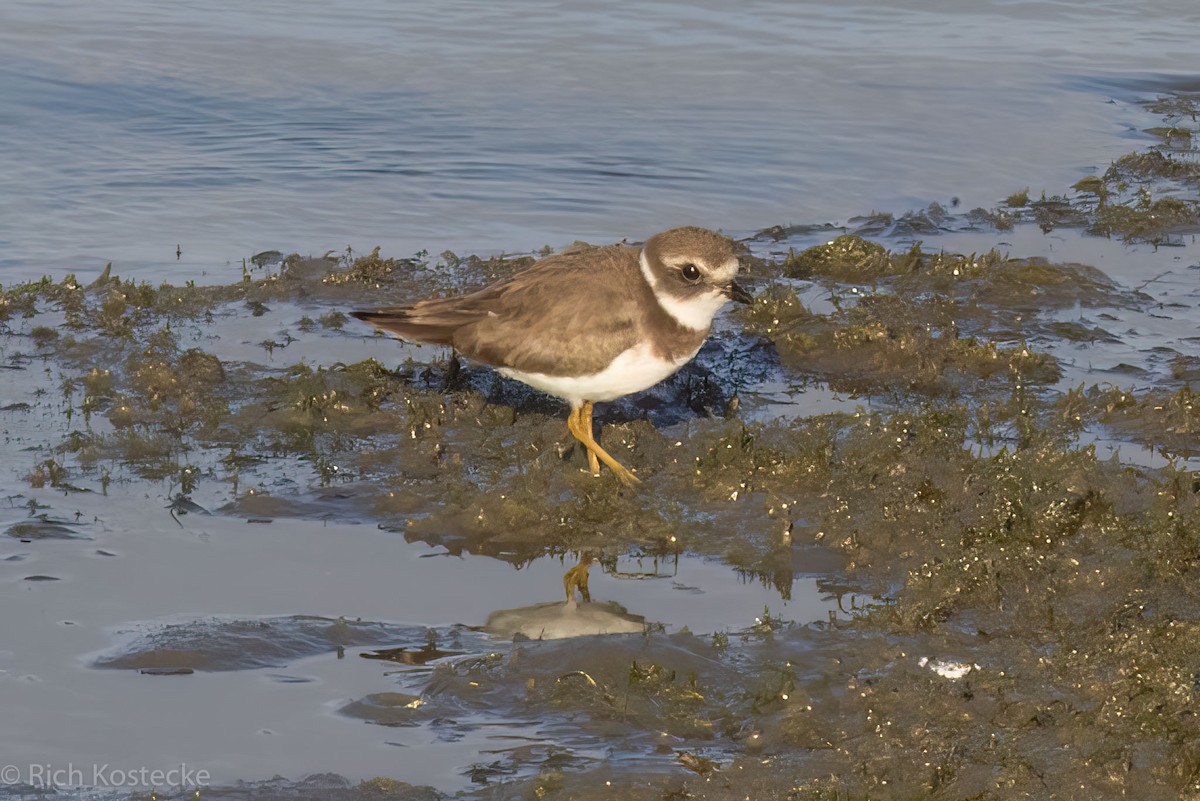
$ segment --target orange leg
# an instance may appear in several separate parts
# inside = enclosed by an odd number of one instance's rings
[[[581,408],[581,416],[580,421],[583,428],[589,433],[594,431],[593,422],[593,403],[587,400]],[[590,471],[594,476],[598,476],[600,472],[600,467],[597,455],[591,448],[586,448],[589,467]]]
[[[588,585],[589,573],[589,568],[592,561],[591,557],[581,553],[578,565],[570,569],[564,576],[564,587],[568,604],[574,602],[575,590],[578,589],[581,598],[584,603],[590,603],[590,594]]]
[[[594,475],[598,475],[600,466],[596,461],[603,462],[626,485],[631,487],[640,482],[636,476],[618,462],[595,441],[592,431],[592,402],[585,402],[581,407],[572,409],[568,416],[568,430],[588,450],[589,465]]]

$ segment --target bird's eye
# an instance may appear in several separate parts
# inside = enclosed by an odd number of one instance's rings
[[[688,263],[681,268],[681,273],[686,280],[690,282],[694,282],[699,280],[702,274],[696,264]]]

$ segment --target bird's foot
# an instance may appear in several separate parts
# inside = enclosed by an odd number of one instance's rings
[[[589,401],[576,409],[572,409],[568,417],[568,430],[587,450],[589,467],[593,475],[599,475],[599,463],[603,462],[626,487],[632,487],[641,482],[632,472],[623,466],[597,443],[592,433],[592,412],[593,404]]]

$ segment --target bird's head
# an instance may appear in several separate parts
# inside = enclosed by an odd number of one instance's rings
[[[713,231],[696,227],[682,227],[668,230],[651,237],[643,246],[640,256],[641,270],[660,304],[677,322],[691,329],[704,330],[709,327],[715,314],[730,300],[746,303],[752,302],[752,298],[735,280],[740,264],[732,240]]]

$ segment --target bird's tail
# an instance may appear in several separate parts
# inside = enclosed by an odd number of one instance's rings
[[[478,319],[480,313],[466,311],[451,304],[443,304],[436,300],[405,307],[390,307],[371,310],[355,310],[349,314],[408,341],[440,345],[452,345],[455,332],[461,327]]]

